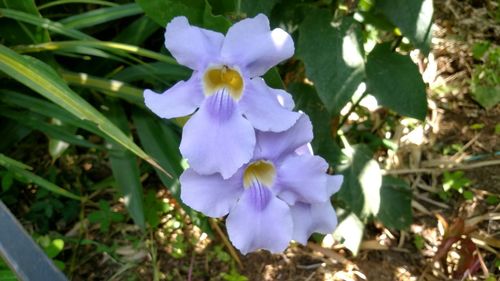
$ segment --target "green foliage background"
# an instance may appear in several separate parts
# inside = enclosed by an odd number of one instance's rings
[[[179,195],[178,176],[184,171],[178,147],[183,120],[161,120],[146,109],[143,103],[142,90],[148,88],[163,91],[182,79],[189,77],[190,71],[176,63],[163,46],[164,25],[175,16],[185,15],[192,24],[223,32],[227,31],[232,22],[261,13],[269,15],[272,27],[282,27],[295,37],[296,56],[266,74],[267,83],[275,87],[284,87],[293,94],[297,108],[309,114],[314,126],[315,139],[313,145],[315,152],[327,159],[334,171],[345,175],[345,184],[333,200],[340,216],[338,229],[335,235],[355,253],[362,239],[365,224],[374,218],[391,228],[406,229],[412,221],[410,187],[403,180],[383,175],[378,163],[374,159],[374,153],[397,148],[371,129],[370,121],[345,127],[348,115],[353,112],[361,99],[369,94],[388,110],[388,122],[398,114],[424,120],[427,112],[426,88],[418,69],[409,56],[409,51],[418,48],[424,54],[429,52],[433,9],[432,0],[370,0],[352,1],[262,0],[250,1],[228,0],[142,0],[132,1],[62,0],[56,1],[0,0],[0,150],[1,198],[13,205],[17,200],[11,187],[14,179],[19,188],[34,185],[51,192],[63,205],[74,200],[83,204],[92,201],[91,194],[104,183],[90,181],[80,186],[61,181],[58,175],[38,175],[39,169],[17,161],[10,153],[18,144],[36,132],[41,132],[48,140],[47,150],[56,166],[59,158],[66,153],[89,153],[107,159],[114,176],[110,180],[124,198],[130,216],[137,225],[144,229],[155,226],[159,220],[150,214],[162,212],[144,203],[145,191],[140,177],[153,172],[176,199]],[[183,206],[191,216],[192,221],[210,233],[206,218]],[[353,107],[346,115],[340,112],[348,102]],[[109,203],[99,202],[109,213]],[[101,213],[92,215],[97,220]]]

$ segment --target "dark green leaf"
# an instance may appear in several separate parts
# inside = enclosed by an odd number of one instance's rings
[[[312,142],[312,145],[315,152],[326,159],[332,166],[336,166],[340,161],[343,155],[333,136],[335,132],[332,131],[332,118],[319,98],[313,86],[304,84],[294,83],[289,86],[289,90],[293,95],[297,108],[308,114],[313,125],[314,138]]]
[[[159,29],[159,26],[147,16],[143,16],[133,22],[120,32],[112,41],[117,42],[134,45],[139,45],[143,43],[146,39]]]
[[[14,22],[9,20],[4,19],[0,20],[0,24],[2,27],[0,30],[0,37],[6,38],[8,42],[16,44],[39,43],[50,41],[50,38],[46,29],[39,27],[28,25],[19,21]],[[2,0],[0,3],[0,8],[4,8],[26,13],[36,17],[41,18],[34,0]]]
[[[411,202],[412,194],[410,186],[404,181],[395,177],[384,176],[382,180],[382,186],[380,190],[380,206],[376,216],[386,227],[402,230],[408,228],[412,222],[412,213]]]
[[[140,179],[140,173],[136,156],[124,149],[116,143],[112,143],[112,147],[110,151],[110,161],[113,174],[117,182],[119,191],[124,198],[125,205],[130,215],[136,224],[143,229],[145,228],[145,220],[143,202],[143,194],[142,185]],[[118,102],[112,103],[111,102],[107,104],[110,109],[109,114],[110,119],[123,131],[130,136],[130,131],[127,118],[122,108],[120,107]]]
[[[47,190],[62,196],[77,200],[81,200],[80,197],[60,187],[49,181],[34,174],[26,169],[31,169],[30,167],[24,164],[6,156],[0,153],[0,165],[9,170],[13,172],[16,177],[23,180],[23,182],[31,182],[38,185],[43,188],[47,189]]]
[[[261,13],[265,14],[269,16],[271,12],[271,11],[278,1],[279,0],[251,0],[253,1],[243,0],[245,1],[241,1],[241,11],[245,13],[247,17],[253,17],[260,13]]]
[[[426,54],[429,53],[432,33],[433,0],[376,0],[376,8],[382,12],[392,23],[400,28],[403,35],[409,38],[412,43]]]
[[[333,115],[337,115],[343,107],[350,99],[364,77],[364,61],[361,40],[361,29],[358,23],[354,21],[351,17],[344,17],[340,23],[332,23],[332,17],[328,11],[324,10],[312,10],[306,17],[299,30],[300,34],[298,44],[298,55],[305,63],[307,77],[313,82],[317,90],[319,96],[329,112]]]
[[[373,51],[369,54],[366,66],[367,86],[369,91],[377,100],[381,104],[390,108],[403,115],[423,120],[425,119],[427,108],[427,103],[425,85],[416,65],[411,60],[409,56],[404,56],[392,51],[389,44],[380,44],[375,47]]]
[[[136,3],[127,4],[113,7],[102,8],[94,10],[84,13],[75,15],[64,19],[59,22],[68,28],[80,29],[111,21],[117,19],[142,13],[142,9]]]

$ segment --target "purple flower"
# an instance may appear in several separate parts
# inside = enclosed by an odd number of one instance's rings
[[[281,132],[291,127],[301,115],[281,105],[279,99],[291,100],[286,92],[268,87],[260,76],[276,64],[292,56],[294,51],[293,42],[289,34],[278,28],[271,31],[267,17],[261,14],[253,18],[243,20],[233,25],[226,35],[190,25],[185,17],[176,17],[167,26],[165,36],[165,46],[179,63],[193,69],[193,74],[189,80],[179,82],[162,94],[158,94],[146,89],[144,93],[146,106],[162,118],[171,118],[194,114],[184,127],[180,147],[181,152],[196,172],[204,175],[219,173],[226,179],[230,177],[244,164],[252,158],[255,145],[255,129],[262,131]]]
[[[229,237],[235,247],[245,254],[258,249],[266,249],[272,252],[282,252],[292,239],[304,244],[312,232],[330,233],[336,227],[336,216],[329,199],[333,192],[338,190],[342,181],[342,176],[331,176],[326,173],[328,165],[322,158],[303,152],[303,146],[312,140],[312,127],[308,117],[303,114],[292,127],[286,131],[278,133],[256,131],[257,139],[253,157],[249,163],[244,165],[231,177],[225,180],[219,174],[201,175],[192,169],[188,169],[180,176],[181,188],[181,199],[189,206],[211,217],[221,217],[229,214],[226,221]]]

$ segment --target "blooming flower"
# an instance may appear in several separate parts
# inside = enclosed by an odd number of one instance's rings
[[[180,177],[181,187],[181,198],[187,205],[212,217],[221,217],[229,214],[226,221],[229,237],[235,247],[245,254],[258,249],[266,249],[272,252],[282,252],[292,239],[305,244],[312,232],[330,233],[336,227],[336,216],[329,199],[331,195],[339,189],[343,176],[331,176],[326,173],[328,165],[322,158],[303,152],[303,146],[312,140],[312,126],[307,115],[302,115],[292,127],[286,131],[278,133],[257,131],[255,149],[251,161],[243,166],[231,177],[225,180],[220,174],[201,175],[191,168],[186,170]]]
[[[193,69],[193,74],[189,80],[179,82],[162,94],[157,94],[150,90],[144,92],[146,106],[162,118],[171,118],[194,114],[184,127],[180,147],[181,152],[195,172],[206,175],[219,172],[225,180],[230,177],[245,163],[251,159],[255,145],[255,129],[262,131],[281,132],[291,127],[301,115],[282,106],[278,99],[289,94],[268,87],[260,76],[275,65],[293,55],[294,45],[290,35],[278,28],[271,31],[267,17],[261,14],[255,17],[243,20],[233,25],[228,31],[226,36],[219,33],[189,25],[186,17],[176,17],[167,26],[165,34],[165,46],[179,63]]]

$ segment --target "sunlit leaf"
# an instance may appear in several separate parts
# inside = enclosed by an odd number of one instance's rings
[[[364,61],[361,40],[361,29],[358,23],[349,17],[344,17],[341,22],[332,23],[333,17],[327,10],[312,10],[306,17],[299,29],[300,33],[299,37],[297,54],[304,61],[305,65],[307,78],[313,82],[320,98],[329,112],[333,115],[338,115],[343,107],[351,98],[364,76]]]
[[[47,65],[33,58],[29,59],[16,53],[0,44],[0,69],[14,79],[51,100],[81,119],[86,119],[95,123],[105,134],[118,143],[156,167],[160,168],[157,163],[103,115],[82,98],[72,91],[56,73]]]
[[[426,54],[429,52],[432,34],[433,0],[377,0],[375,7],[380,10],[387,16],[392,23],[400,28],[404,36],[408,37],[416,47],[420,49]]]

